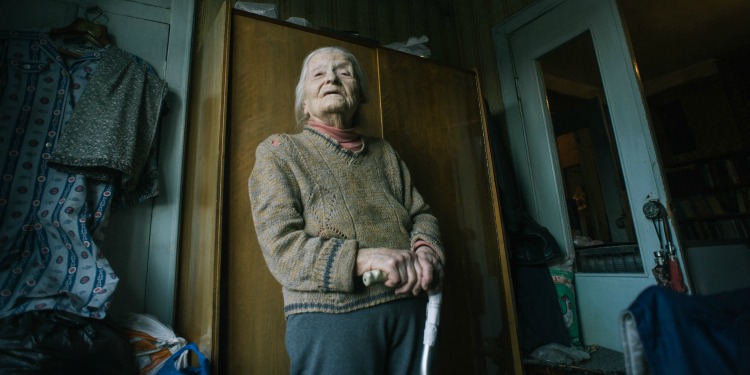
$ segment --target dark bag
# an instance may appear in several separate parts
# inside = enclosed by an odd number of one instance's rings
[[[60,375],[65,374],[88,375],[132,375],[138,372],[133,351],[127,340],[121,335],[117,328],[106,319],[87,318],[63,311],[53,310],[34,310],[0,319],[0,374],[33,374]]]
[[[520,216],[520,227],[518,232],[510,233],[510,240],[511,252],[513,260],[522,265],[539,265],[544,264],[549,261],[563,256],[563,252],[552,235],[548,230],[526,215]]]

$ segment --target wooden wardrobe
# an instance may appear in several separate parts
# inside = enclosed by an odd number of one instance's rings
[[[256,239],[246,185],[253,166],[256,145],[272,133],[298,132],[294,117],[294,91],[305,55],[317,47],[338,44],[350,50],[358,59],[369,82],[371,99],[362,109],[362,133],[387,139],[407,163],[417,186],[439,220],[447,253],[446,276],[439,336],[438,374],[458,374],[509,373],[522,373],[507,253],[478,78],[474,71],[445,66],[430,60],[381,47],[346,36],[322,32],[234,10],[221,9],[214,23],[205,32],[194,63],[193,109],[186,164],[186,177],[177,323],[177,331],[208,353],[218,374],[288,374],[289,366],[284,341],[285,325],[281,287],[268,270]],[[224,48],[205,42],[213,38],[226,41]]]

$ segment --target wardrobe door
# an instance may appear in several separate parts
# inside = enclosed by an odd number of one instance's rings
[[[224,0],[206,0],[199,3],[200,9],[197,13],[191,65],[189,116],[183,186],[178,287],[174,330],[189,341],[196,343],[204,354],[211,360],[212,372],[218,373],[219,334],[218,327],[220,319],[219,296],[219,284],[223,229],[222,210],[220,199],[223,195],[224,147],[227,112],[227,87],[229,44],[229,4]]]
[[[260,141],[275,133],[295,133],[301,130],[296,127],[294,112],[294,91],[305,56],[315,48],[331,45],[338,45],[349,49],[358,59],[366,76],[377,79],[375,49],[348,43],[285,24],[263,20],[235,11],[232,20],[232,51],[229,98],[230,118],[227,131],[225,209],[226,216],[223,270],[221,332],[223,336],[220,353],[220,369],[222,374],[289,374],[289,364],[284,342],[285,324],[281,287],[269,272],[256,239],[247,189],[247,180],[255,163],[255,150]],[[363,115],[369,125],[362,130],[369,135],[381,135],[377,85],[373,83],[370,90],[373,100],[364,107]]]
[[[380,82],[382,98],[383,135],[396,149],[409,167],[417,188],[428,202],[439,220],[447,258],[439,336],[439,374],[474,374],[497,373],[499,367],[505,373],[520,372],[520,361],[510,280],[501,219],[487,140],[487,136],[476,72],[443,66],[417,57],[386,49],[379,49]]]

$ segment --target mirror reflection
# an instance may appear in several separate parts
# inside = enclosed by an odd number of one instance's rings
[[[578,270],[582,272],[640,272],[642,268],[640,256],[637,249],[633,223],[617,150],[614,140],[606,100],[590,33],[586,32],[545,55],[539,61],[546,89],[547,103],[556,140],[557,153],[567,206],[568,220],[576,252]]]

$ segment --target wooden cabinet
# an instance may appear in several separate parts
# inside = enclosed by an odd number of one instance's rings
[[[215,254],[201,246],[217,246],[219,263],[213,272],[201,272],[199,277],[215,286],[214,309],[190,306],[188,290],[182,289],[178,320],[205,347],[213,348],[211,356],[221,374],[285,374],[290,370],[284,344],[285,325],[281,287],[268,270],[256,240],[246,184],[253,167],[256,145],[272,133],[299,132],[294,117],[294,91],[304,57],[315,48],[328,45],[341,45],[356,55],[370,84],[371,101],[363,106],[363,134],[386,138],[410,166],[416,185],[439,218],[447,251],[447,263],[439,341],[439,373],[485,374],[500,368],[506,373],[521,373],[521,368],[506,247],[487,137],[487,132],[477,76],[473,71],[453,68],[411,55],[236,11],[227,22],[231,31],[226,92],[226,123],[207,128],[193,122],[188,152],[187,173],[191,184],[209,186],[203,194],[195,185],[184,206],[184,219],[194,231],[183,245],[182,285],[200,282],[190,275],[202,253]],[[205,105],[220,107],[224,100],[204,100]],[[202,81],[211,81],[211,74],[203,73]],[[222,63],[214,53],[214,63]],[[200,63],[208,71],[210,64]],[[222,87],[219,82],[208,87]],[[205,114],[206,109],[193,109]],[[202,324],[196,317],[206,318]]]
[[[387,49],[378,49],[379,80],[383,135],[402,156],[409,166],[418,187],[438,218],[448,254],[440,339],[440,373],[451,374],[494,373],[485,361],[492,361],[509,372],[518,365],[513,357],[517,350],[515,320],[503,232],[488,149],[486,129],[477,78],[474,72],[447,67]]]

